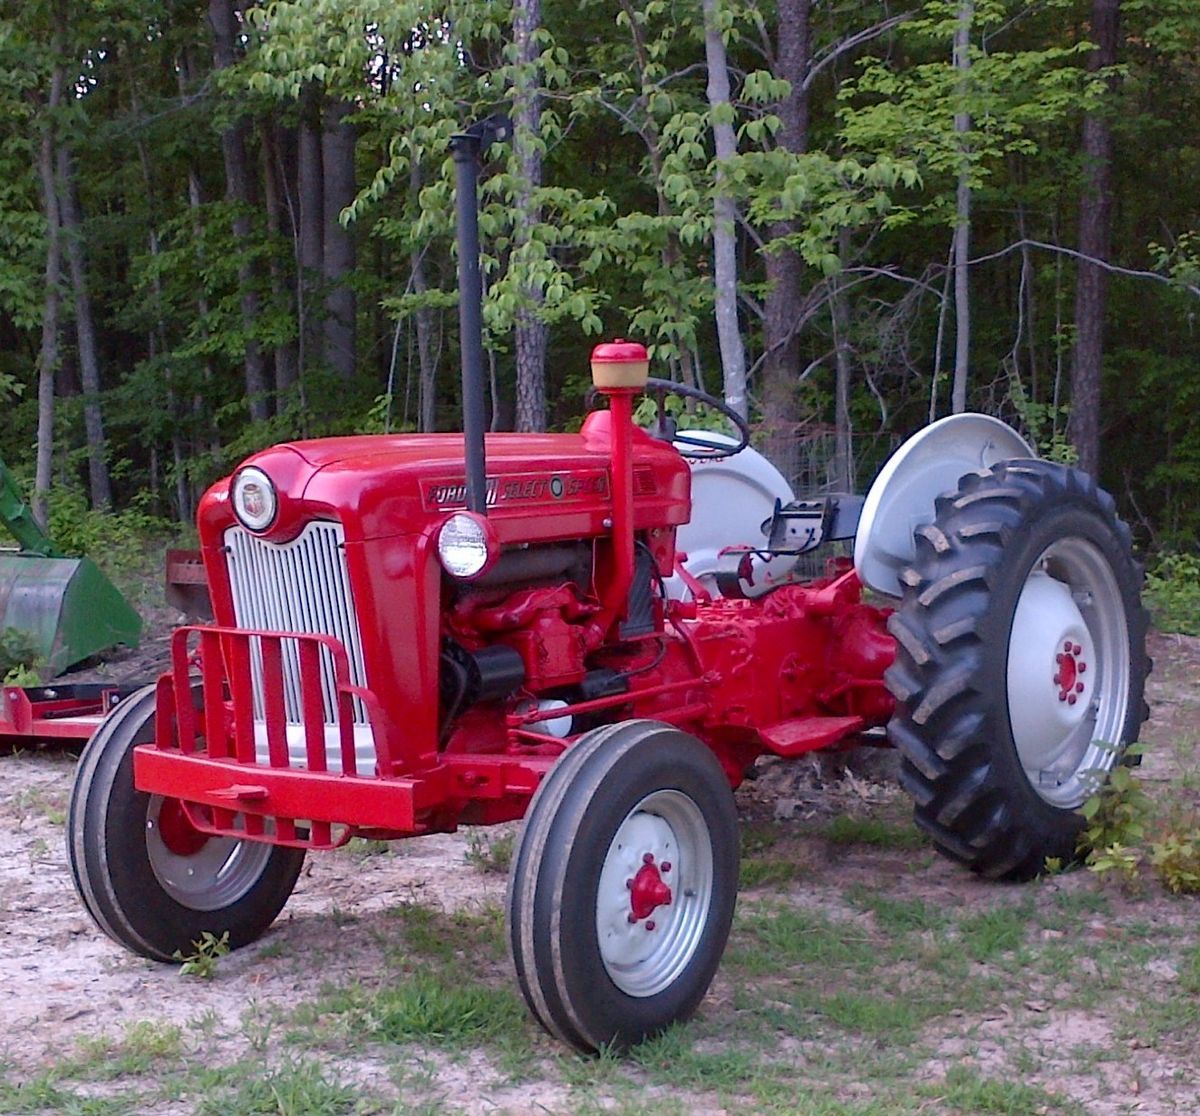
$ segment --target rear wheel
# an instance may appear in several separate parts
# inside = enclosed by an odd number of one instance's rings
[[[1146,614],[1139,600],[1141,573],[1131,555],[1129,531],[1115,516],[1112,499],[1084,473],[1051,462],[1011,461],[961,479],[957,494],[939,498],[934,522],[917,530],[915,563],[903,573],[904,601],[888,624],[897,641],[897,656],[887,681],[899,704],[888,733],[904,757],[901,780],[914,799],[916,820],[943,852],[989,878],[1027,878],[1041,872],[1048,857],[1074,860],[1082,819],[1077,811],[1136,738],[1147,711],[1144,700]]]
[[[634,721],[598,729],[581,738],[546,777],[527,812],[510,878],[508,934],[519,986],[536,1018],[553,1034],[580,1049],[593,1052],[605,1045],[628,1047],[691,1015],[703,998],[714,975],[728,937],[737,891],[738,833],[732,794],[720,765],[703,743],[675,728],[658,722]]]
[[[233,838],[209,837],[192,827],[179,801],[136,791],[133,780],[133,747],[154,739],[155,687],[150,685],[122,702],[101,725],[82,753],[68,810],[67,854],[77,891],[91,916],[110,937],[130,950],[155,960],[170,961],[177,950],[187,953],[206,930],[219,937],[227,931],[232,949],[254,941],[269,927],[290,896],[304,859],[304,851]]]

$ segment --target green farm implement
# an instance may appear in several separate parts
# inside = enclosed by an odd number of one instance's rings
[[[43,676],[52,677],[116,644],[137,645],[141,632],[142,620],[117,589],[90,559],[69,557],[53,543],[34,516],[6,466],[0,463],[0,520],[20,546],[18,550],[0,550],[0,630],[17,632],[37,657]]]

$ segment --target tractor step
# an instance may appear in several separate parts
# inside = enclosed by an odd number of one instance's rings
[[[783,757],[790,757],[830,747],[866,728],[866,721],[860,716],[827,716],[823,717],[803,717],[784,720],[764,727],[760,731],[760,736],[771,752]]]

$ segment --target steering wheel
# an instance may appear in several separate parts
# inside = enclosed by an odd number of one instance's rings
[[[648,378],[645,391],[655,397],[657,408],[656,426],[650,431],[653,435],[678,444],[703,448],[706,452],[692,452],[676,447],[681,456],[693,460],[717,459],[735,455],[749,444],[751,432],[747,421],[723,400],[691,386],[657,378]],[[666,394],[674,394],[697,401],[721,414],[736,429],[739,441],[732,445],[720,445],[692,435],[677,434],[677,421],[666,411],[665,400]]]
[[[723,400],[691,386],[658,378],[647,378],[644,393],[654,395],[657,407],[655,425],[647,432],[661,440],[676,443],[677,452],[686,459],[697,460],[719,459],[735,455],[749,444],[751,432],[747,421]],[[731,445],[722,445],[696,436],[677,434],[677,420],[666,411],[665,398],[668,393],[695,400],[721,414],[737,431],[738,441]],[[593,386],[585,395],[585,406],[590,408],[594,405],[598,391]],[[689,451],[679,448],[679,444],[696,447],[704,452]]]

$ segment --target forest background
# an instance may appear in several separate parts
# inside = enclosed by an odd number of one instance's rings
[[[356,431],[459,429],[458,349],[450,135],[496,110],[515,119],[513,143],[489,151],[481,186],[492,429],[571,429],[582,415],[590,346],[616,335],[650,344],[657,372],[722,395],[755,423],[759,444],[798,482],[862,488],[894,439],[954,410],[979,409],[1014,421],[1043,452],[1097,472],[1151,553],[1192,550],[1200,520],[1200,190],[1200,7],[1188,0],[776,0],[460,0],[308,0],[292,3],[11,0],[0,8],[0,333],[0,454],[60,535],[96,512],[189,523],[202,490],[250,451],[284,438]]]

